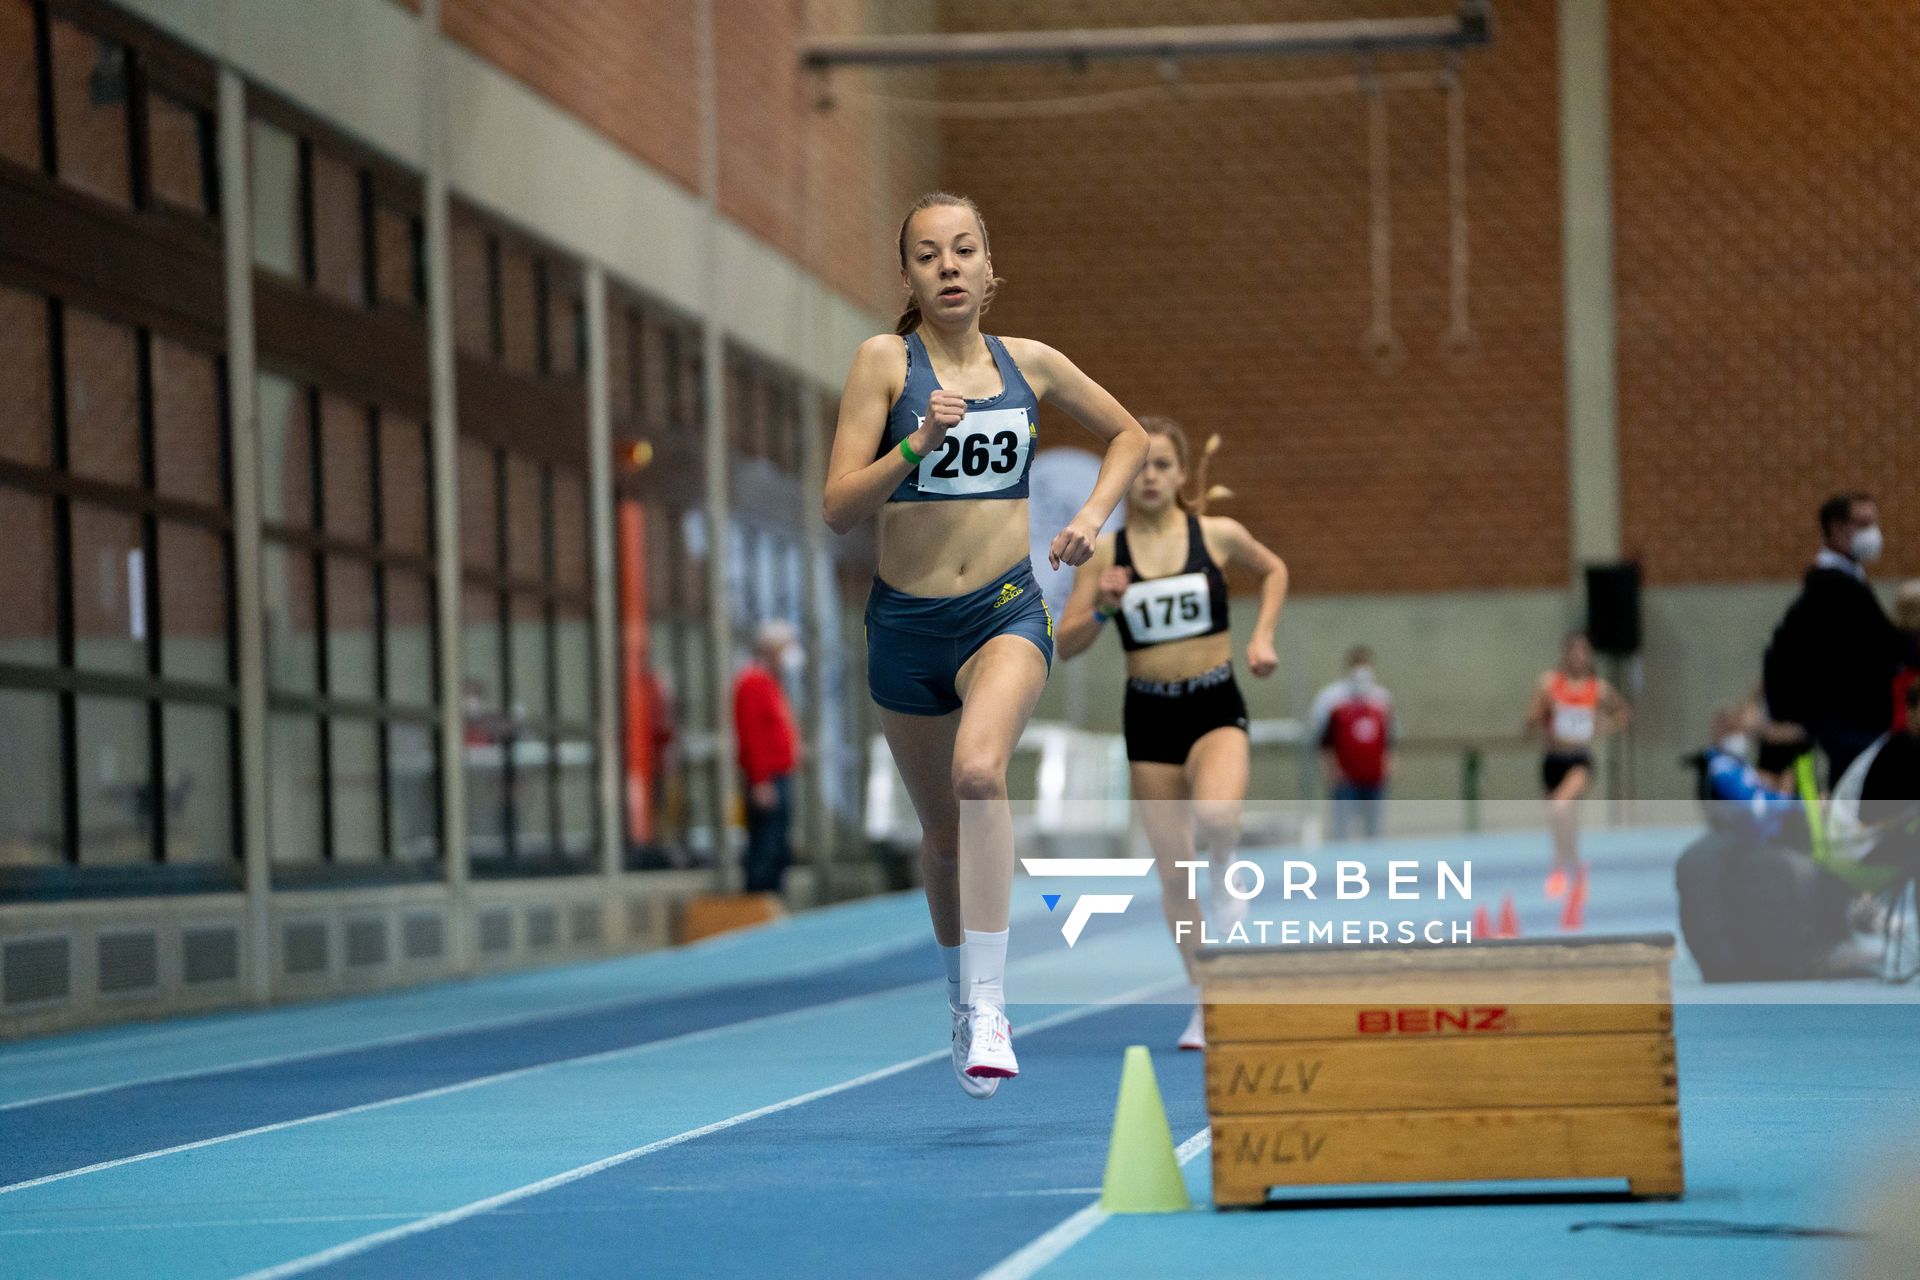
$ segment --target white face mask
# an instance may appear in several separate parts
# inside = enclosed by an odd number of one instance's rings
[[[1868,564],[1877,560],[1883,549],[1883,536],[1880,527],[1876,524],[1857,531],[1853,536],[1850,550],[1854,559],[1863,564]]]
[[[1752,742],[1748,735],[1741,733],[1732,733],[1722,738],[1718,744],[1721,751],[1744,761],[1751,759]]]
[[[806,669],[806,654],[804,648],[798,643],[787,645],[781,656],[780,663],[780,672],[783,682],[797,686]]]
[[[1374,673],[1371,667],[1366,665],[1360,665],[1351,669],[1349,678],[1355,687],[1364,690],[1373,688],[1376,682]]]

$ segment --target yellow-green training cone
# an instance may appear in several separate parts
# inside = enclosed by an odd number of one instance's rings
[[[1148,1049],[1138,1045],[1127,1048],[1100,1204],[1107,1213],[1149,1213],[1186,1211],[1190,1206]]]

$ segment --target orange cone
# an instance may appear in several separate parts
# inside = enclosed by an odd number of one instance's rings
[[[1475,941],[1499,937],[1493,929],[1486,906],[1482,904],[1476,907],[1472,923],[1472,934]]]
[[[1569,892],[1559,927],[1564,931],[1573,932],[1584,928],[1584,914],[1588,893],[1588,876],[1584,864],[1576,874]]]
[[[1499,936],[1503,938],[1519,938],[1521,933],[1514,896],[1510,893],[1505,896],[1501,909],[1499,923]]]

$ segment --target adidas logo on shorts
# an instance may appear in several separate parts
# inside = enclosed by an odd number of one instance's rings
[[[993,608],[997,609],[1024,594],[1024,588],[1014,583],[1002,583],[999,596]]]

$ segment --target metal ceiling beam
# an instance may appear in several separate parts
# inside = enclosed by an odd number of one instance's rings
[[[1450,17],[1196,26],[863,36],[814,39],[802,43],[802,65],[820,71],[840,67],[899,67],[965,63],[1060,62],[1076,65],[1097,61],[1140,59],[1167,61],[1185,58],[1391,52],[1474,47],[1491,43],[1491,7],[1485,0],[1464,0],[1459,11]]]

